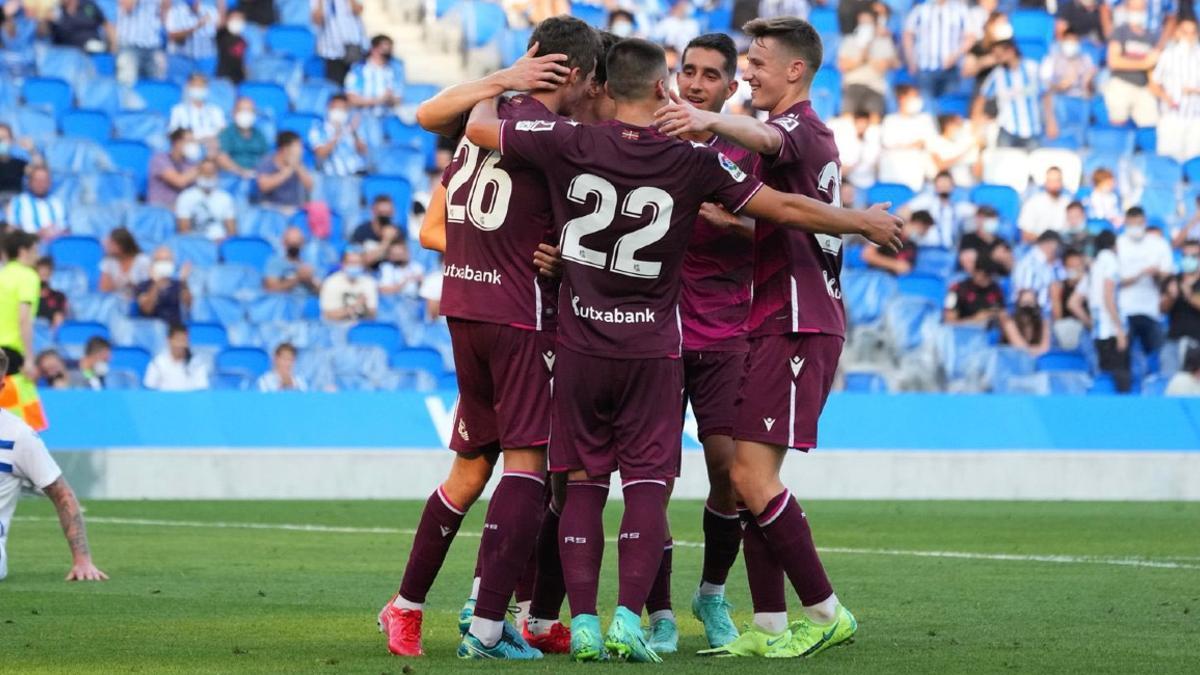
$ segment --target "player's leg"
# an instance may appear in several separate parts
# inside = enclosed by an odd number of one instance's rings
[[[671,601],[671,590],[673,555],[674,544],[668,514],[662,557],[658,569],[646,600],[646,610],[650,626],[647,639],[650,648],[659,654],[676,653],[678,646],[678,628]],[[667,480],[667,494],[663,507],[666,511],[674,487],[675,479]]]
[[[566,594],[559,548],[559,539],[558,535],[567,485],[567,474],[563,472],[550,473],[550,487],[545,511],[535,553],[535,575],[528,615],[522,635],[532,646],[546,653],[570,653],[571,632],[558,620]]]
[[[564,583],[572,617],[571,656],[576,661],[604,660],[607,656],[599,623],[597,607],[599,576],[605,544],[604,540],[603,513],[609,491],[609,475],[605,474],[595,478],[589,477],[586,471],[577,470],[569,473],[559,533],[560,553]]]

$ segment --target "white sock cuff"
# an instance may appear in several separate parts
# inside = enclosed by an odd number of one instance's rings
[[[667,609],[665,610],[660,610],[650,613],[649,618],[651,624],[657,621],[665,619],[674,622],[676,621],[675,616],[672,610]]]
[[[782,632],[788,627],[787,612],[768,612],[764,613],[754,613],[753,620],[754,625],[767,632],[773,634],[777,634]]]
[[[400,609],[407,610],[423,610],[423,603],[413,602],[402,597],[401,595],[397,595],[393,600],[392,605]]]
[[[699,594],[703,596],[724,596],[725,584],[715,584],[704,581],[702,581],[699,587]]]

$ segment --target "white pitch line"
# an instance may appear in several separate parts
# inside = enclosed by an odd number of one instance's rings
[[[1021,562],[1036,562],[1060,564],[1088,564],[1165,569],[1200,570],[1200,565],[1150,559],[1040,554],[1014,554],[893,549],[878,549],[843,547],[819,547],[820,552],[834,554],[941,558],[975,560]],[[416,530],[407,528],[334,526],[330,525],[209,521],[192,521],[88,516],[87,523],[157,527],[263,530],[328,533],[414,535]],[[674,539],[674,546],[685,548],[703,548],[703,543]],[[17,516],[16,520],[57,522],[57,518],[33,516]],[[482,537],[480,532],[458,531],[457,536],[475,538]],[[1193,560],[1187,556],[1171,558],[1171,560]],[[616,543],[616,538],[609,538],[607,543]]]

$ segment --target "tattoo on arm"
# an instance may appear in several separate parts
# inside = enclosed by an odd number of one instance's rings
[[[73,491],[64,478],[60,477],[43,490],[54,504],[60,521],[61,526],[73,556],[77,558],[83,558],[90,557],[90,553],[85,526],[80,506]]]

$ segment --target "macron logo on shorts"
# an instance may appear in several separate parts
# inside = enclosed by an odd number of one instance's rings
[[[460,266],[452,264],[444,268],[444,277],[480,283],[487,283],[493,285],[501,285],[501,272],[495,269],[488,271],[481,270],[473,268],[470,265]]]
[[[575,315],[581,318],[604,323],[617,324],[655,323],[654,312],[649,308],[633,311],[628,311],[618,308],[607,310],[601,310],[591,306],[581,305],[579,296],[572,296],[572,305]]]
[[[549,371],[553,372],[554,364],[556,359],[555,352],[548,350],[541,355]]]
[[[805,363],[805,359],[800,357],[793,357],[790,361],[790,367],[794,378],[798,376],[803,367]]]
[[[772,430],[776,420],[775,418],[763,418],[764,424],[768,432]]]

